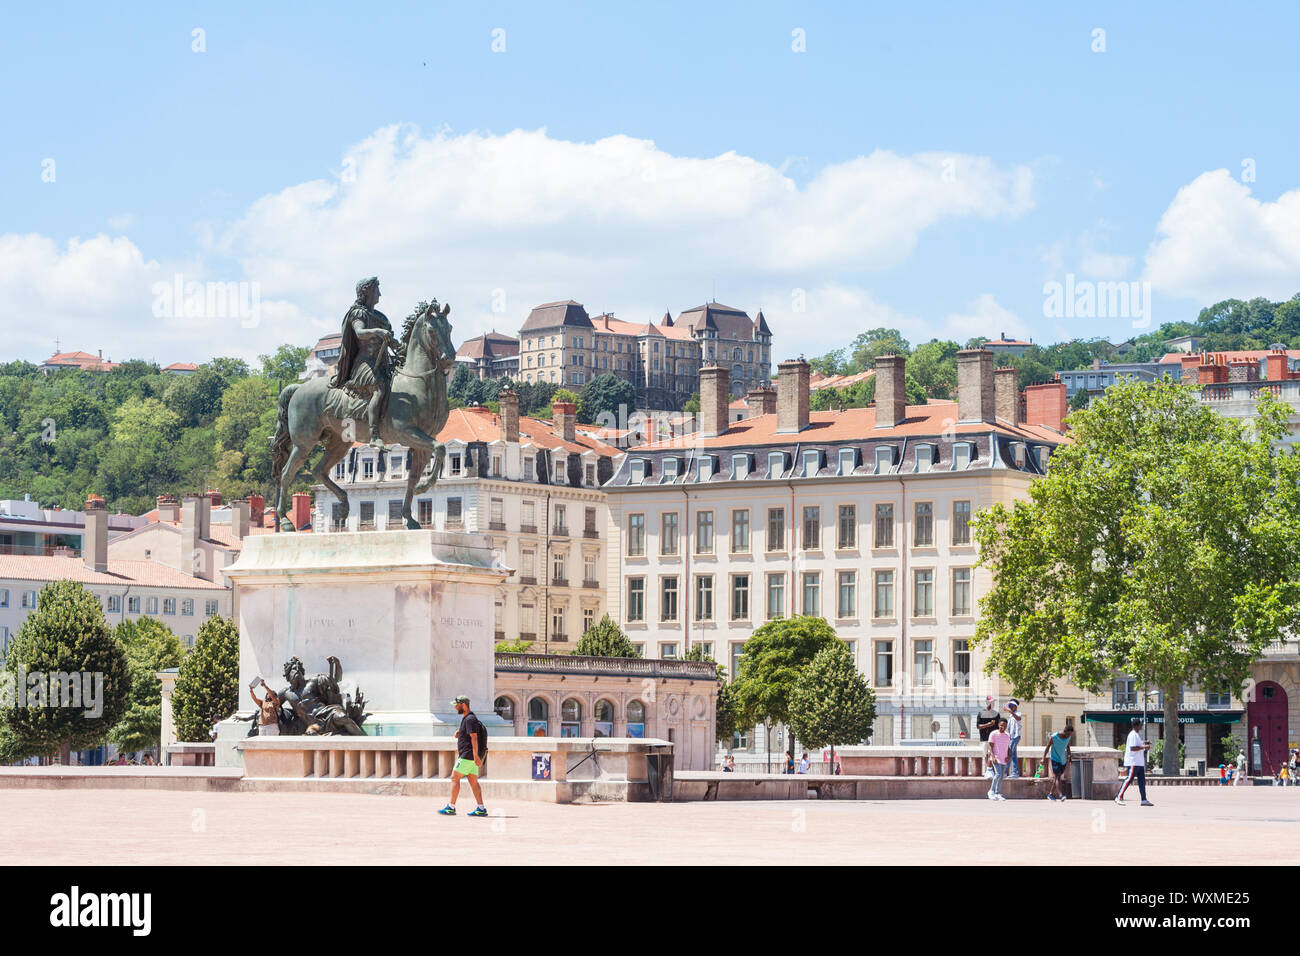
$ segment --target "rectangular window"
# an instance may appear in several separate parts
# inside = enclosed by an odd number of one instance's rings
[[[387,515],[389,524],[393,525],[401,520],[403,503],[401,499],[390,499],[388,503],[388,510]]]
[[[894,507],[892,503],[876,504],[875,511],[874,538],[874,548],[892,548],[894,544]]]
[[[643,622],[645,607],[645,579],[641,577],[628,578],[627,618],[628,622]]]
[[[9,607],[9,589],[0,589],[0,608],[5,608]]]
[[[916,502],[914,513],[914,547],[926,547],[933,546],[933,505],[929,502]]]
[[[873,617],[878,618],[894,618],[894,570],[876,570],[874,574],[874,602]]]
[[[853,449],[841,449],[839,452],[839,475],[851,475],[856,466],[856,451]]]
[[[25,590],[22,595],[22,601],[21,603],[23,608],[35,608],[37,605],[37,596],[38,592],[33,590]],[[139,599],[135,598],[136,603],[139,604]]]
[[[750,513],[748,509],[738,509],[732,511],[731,548],[731,553],[748,553],[750,549]]]
[[[785,551],[784,533],[785,527],[785,517],[784,508],[769,508],[767,512],[767,532],[766,551],[771,552]]]
[[[670,643],[664,643],[660,645],[660,659],[671,660],[676,659],[678,655],[678,646],[675,641]]]
[[[365,458],[363,461],[363,479],[372,479],[374,476],[374,460],[371,458]]]
[[[596,466],[593,464],[584,464],[584,483],[589,487],[596,485]]]
[[[805,572],[802,577],[803,585],[803,594],[802,613],[807,616],[820,616],[820,572]]]
[[[784,573],[768,573],[767,578],[767,620],[775,619],[784,617],[785,577]]]
[[[137,596],[128,596],[127,603],[128,613],[135,614],[139,614],[141,609],[141,599]]]
[[[520,574],[522,578],[534,581],[536,577],[535,551],[526,549],[521,552],[521,565]]]
[[[914,654],[914,665],[913,683],[917,686],[930,686],[933,682],[933,640],[918,640],[913,642]]]
[[[664,622],[674,622],[678,620],[678,579],[676,575],[661,577],[661,599],[660,620]]]
[[[731,620],[745,620],[749,618],[749,586],[750,578],[748,574],[737,574],[732,577],[732,587]]]
[[[194,600],[189,598],[181,600],[181,612],[182,616],[194,616]]]
[[[971,616],[971,569],[967,568],[953,569],[952,598],[952,615],[960,617]]]
[[[815,477],[818,473],[820,469],[820,452],[816,450],[808,450],[803,453],[803,473],[804,477]]]
[[[838,524],[837,547],[841,549],[850,550],[856,548],[856,506],[852,504],[838,506]]]
[[[820,508],[816,506],[805,506],[803,510],[802,535],[802,549],[807,550],[820,550]]]
[[[121,597],[118,595],[108,595],[106,601],[107,611],[110,613],[119,613],[121,606]]]
[[[953,502],[953,509],[951,543],[955,545],[970,545],[970,532],[971,502],[966,500]]]
[[[462,499],[459,497],[453,497],[448,499],[446,521],[448,527],[458,528],[462,526],[463,519],[462,504]]]
[[[148,597],[146,600],[146,614],[151,615],[157,615],[159,606],[158,597]]]
[[[588,533],[594,537],[597,531],[596,524],[596,509],[591,507],[585,508],[584,521],[584,531]]]
[[[784,472],[784,460],[785,456],[783,452],[776,452],[768,454],[768,478],[775,479],[781,477]]]
[[[205,603],[205,617],[215,617],[218,613],[218,602],[215,600],[207,600]]]
[[[567,506],[562,504],[556,504],[554,512],[554,532],[562,534],[567,534],[568,529],[567,524]]]
[[[712,511],[702,511],[697,513],[696,544],[696,554],[712,554],[714,550],[714,515]]]
[[[893,675],[893,641],[876,641],[875,646],[874,673],[874,680],[876,688],[891,687]]]
[[[535,506],[535,502],[531,500],[524,500],[521,504],[521,530],[526,530],[530,532],[536,532]]]
[[[933,580],[933,570],[926,569],[914,571],[914,599],[912,611],[912,617],[932,617],[934,613],[933,593],[934,589]]]
[[[713,620],[713,577],[709,575],[698,575],[696,581],[695,620],[700,621],[706,621]]]
[[[522,469],[522,479],[526,481],[530,481],[536,478],[535,461],[533,456],[523,456]]]
[[[450,460],[450,473],[453,475],[460,475],[462,468],[461,463],[463,457],[459,454],[452,454],[449,456]]]
[[[428,528],[432,523],[433,519],[432,504],[432,500],[427,498],[417,500],[418,520],[424,528]]]
[[[971,655],[969,647],[969,639],[953,639],[953,658],[952,669],[954,687],[970,687],[970,682]]]
[[[563,641],[567,640],[567,633],[565,628],[566,608],[560,604],[552,608],[551,635],[551,640]]]
[[[630,514],[628,520],[628,533],[627,552],[628,556],[645,556],[645,514]]]
[[[838,591],[837,618],[847,619],[856,617],[857,612],[856,603],[856,571],[842,571],[837,573]]]
[[[679,547],[678,541],[679,537],[678,530],[679,514],[675,512],[669,512],[661,514],[660,542],[660,555],[677,555]]]
[[[730,645],[731,657],[731,669],[730,674],[733,679],[739,675],[741,663],[743,659],[744,642],[738,642]]]
[[[164,615],[174,616],[176,613],[176,598],[164,598],[162,604],[162,610]]]
[[[553,584],[563,586],[567,584],[567,553],[563,551],[557,551],[552,556],[552,576]]]

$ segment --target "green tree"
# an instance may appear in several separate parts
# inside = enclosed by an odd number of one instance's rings
[[[560,402],[578,404],[580,400],[579,396],[572,391],[566,388],[559,388],[554,392],[551,403],[553,405]]]
[[[173,712],[178,740],[185,742],[206,742],[210,740],[213,725],[234,713],[238,706],[239,633],[233,620],[212,616],[202,624],[194,645],[181,662],[172,698]]]
[[[789,708],[791,730],[804,745],[812,748],[831,747],[831,761],[834,765],[834,746],[859,743],[870,736],[875,716],[875,695],[858,669],[847,646],[841,640],[823,647],[797,678],[790,695]]]
[[[890,354],[906,356],[910,354],[911,348],[908,342],[897,329],[876,328],[859,334],[851,345],[852,353],[852,361],[844,371],[854,373],[863,371],[872,367],[877,357]]]
[[[131,688],[125,712],[109,734],[109,739],[118,745],[120,750],[132,752],[160,746],[161,722],[161,683],[156,675],[158,671],[180,665],[185,651],[176,635],[162,622],[149,616],[133,620],[124,620],[114,630],[114,635],[125,649],[131,678]]]
[[[626,635],[607,614],[583,634],[572,651],[572,655],[605,657],[632,658],[641,656]]]
[[[39,594],[36,609],[26,618],[9,648],[4,665],[12,673],[27,672],[25,683],[16,687],[17,697],[0,709],[0,720],[6,725],[10,740],[8,749],[11,757],[46,756],[99,745],[124,712],[131,683],[126,653],[105,622],[99,600],[81,584],[62,579],[46,585]],[[72,700],[75,706],[57,706]]]
[[[1229,732],[1224,734],[1220,739],[1223,749],[1223,755],[1226,763],[1235,763],[1239,755],[1244,752],[1244,746],[1242,738],[1235,734]]]
[[[295,382],[305,373],[307,360],[312,349],[305,346],[298,347],[286,344],[281,344],[273,355],[259,355],[262,377],[266,379],[278,390],[291,383]]]
[[[976,521],[981,564],[993,572],[994,586],[982,599],[976,642],[990,646],[987,668],[1010,681],[1020,697],[1051,695],[1060,677],[1094,692],[1119,672],[1164,691],[1164,727],[1177,727],[1178,688],[1185,683],[1214,688],[1239,686],[1266,645],[1300,625],[1300,593],[1296,575],[1298,458],[1274,446],[1287,429],[1284,407],[1266,395],[1251,429],[1200,404],[1192,390],[1176,384],[1126,382],[1113,386],[1088,408],[1069,415],[1072,441],[1057,448],[1047,475],[1030,486],[1029,497],[1008,508],[997,503]],[[1177,773],[1176,752],[1165,753],[1164,772]]]
[[[684,413],[697,414],[700,412],[700,394],[697,392],[691,395],[684,404],[682,409]]]
[[[635,408],[635,389],[631,382],[610,374],[602,374],[593,378],[585,387],[581,397],[577,415],[579,421],[590,424],[595,423],[601,414],[612,415],[618,421],[620,407],[626,408],[625,415],[630,415]]]
[[[822,617],[798,616],[792,618],[769,621],[757,628],[745,643],[739,672],[733,686],[738,721],[745,726],[786,724],[790,722],[789,704],[791,694],[801,672],[823,648],[840,642],[834,631]]]
[[[533,640],[519,639],[509,640],[498,642],[494,649],[494,653],[527,653],[535,642]]]

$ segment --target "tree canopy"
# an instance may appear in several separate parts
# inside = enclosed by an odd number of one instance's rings
[[[237,626],[231,619],[212,617],[202,623],[194,645],[181,663],[172,698],[172,706],[178,740],[185,742],[208,742],[214,724],[231,716],[238,708],[239,635]]]
[[[848,648],[842,641],[822,647],[798,676],[791,691],[789,706],[791,728],[796,737],[810,748],[859,743],[870,736],[875,716],[875,695],[858,669]]]
[[[162,622],[150,616],[132,620],[123,620],[113,631],[126,653],[131,680],[131,689],[123,715],[108,736],[123,751],[137,751],[160,746],[161,722],[161,683],[156,675],[158,671],[179,666],[184,656],[184,649],[178,637]]]
[[[582,635],[572,651],[572,655],[587,656],[629,658],[641,656],[633,644],[607,613]]]
[[[1164,691],[1165,727],[1177,726],[1178,688],[1189,683],[1220,692],[1237,690],[1264,647],[1300,624],[1300,591],[1297,587],[1299,458],[1275,445],[1286,430],[1285,407],[1265,395],[1254,423],[1228,419],[1198,402],[1192,389],[1164,380],[1160,383],[1123,382],[1069,417],[1071,439],[1052,455],[1048,475],[1030,486],[1028,499],[993,507],[976,518],[981,564],[993,571],[994,586],[983,598],[975,642],[989,646],[988,669],[1010,680],[1018,694],[1028,697],[1054,694],[1059,678],[1094,691],[1119,673],[1148,683]],[[1176,754],[1170,747],[1164,770],[1173,773]]]
[[[789,705],[791,693],[800,674],[821,649],[839,641],[834,631],[826,621],[820,617],[798,616],[787,619],[777,619],[764,623],[746,640],[739,672],[733,686],[739,721],[745,725],[789,723]]]

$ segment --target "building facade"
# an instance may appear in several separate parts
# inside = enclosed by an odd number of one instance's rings
[[[485,380],[506,377],[517,380],[519,368],[519,339],[500,333],[490,332],[466,341],[457,349],[457,361],[467,365],[478,379]]]
[[[577,424],[573,404],[555,403],[553,422],[520,416],[517,393],[501,392],[499,414],[482,407],[453,410],[438,437],[446,446],[445,471],[434,486],[413,501],[413,514],[424,528],[486,534],[514,572],[497,592],[494,626],[496,640],[532,640],[539,650],[566,650],[606,612],[606,597],[603,587],[607,507],[601,484],[611,476],[623,453]],[[349,527],[360,531],[401,527],[401,507],[408,475],[405,449],[397,448],[386,454],[359,444],[331,476],[349,493]],[[340,528],[341,504],[325,485],[315,486],[314,528]]]
[[[991,351],[970,349],[959,356],[959,401],[905,406],[904,359],[887,355],[876,362],[877,400],[873,407],[809,413],[807,362],[781,363],[775,411],[731,423],[728,413],[729,369],[714,367],[702,370],[701,429],[696,435],[632,448],[608,484],[610,556],[606,582],[612,614],[646,656],[672,659],[697,643],[736,675],[751,631],[769,619],[798,615],[823,616],[845,642],[879,697],[874,743],[973,735],[973,717],[987,692],[1004,699],[1008,690],[982,676],[983,658],[972,646],[980,596],[990,587],[989,572],[979,567],[969,519],[982,509],[1022,497],[1062,439],[1063,385],[1032,386],[1023,401],[1029,419],[1021,421],[1014,369],[993,371]],[[1069,689],[1054,701],[1026,702],[1027,741],[1078,718],[1083,696]],[[736,741],[741,749],[781,748],[757,732]]]

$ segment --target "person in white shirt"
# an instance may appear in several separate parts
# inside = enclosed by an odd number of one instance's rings
[[[1023,727],[1023,716],[1019,709],[1019,701],[1012,697],[1007,703],[1006,709],[1009,714],[1007,732],[1010,737],[1010,747],[1008,759],[1008,778],[1019,778],[1018,757],[1018,746],[1021,740]]]
[[[1131,729],[1125,745],[1124,762],[1128,770],[1115,801],[1118,805],[1124,805],[1124,796],[1130,784],[1136,779],[1138,783],[1142,806],[1154,806],[1147,798],[1145,787],[1145,760],[1151,744],[1142,740],[1141,732],[1143,725],[1141,718],[1135,717],[1131,719]]]

